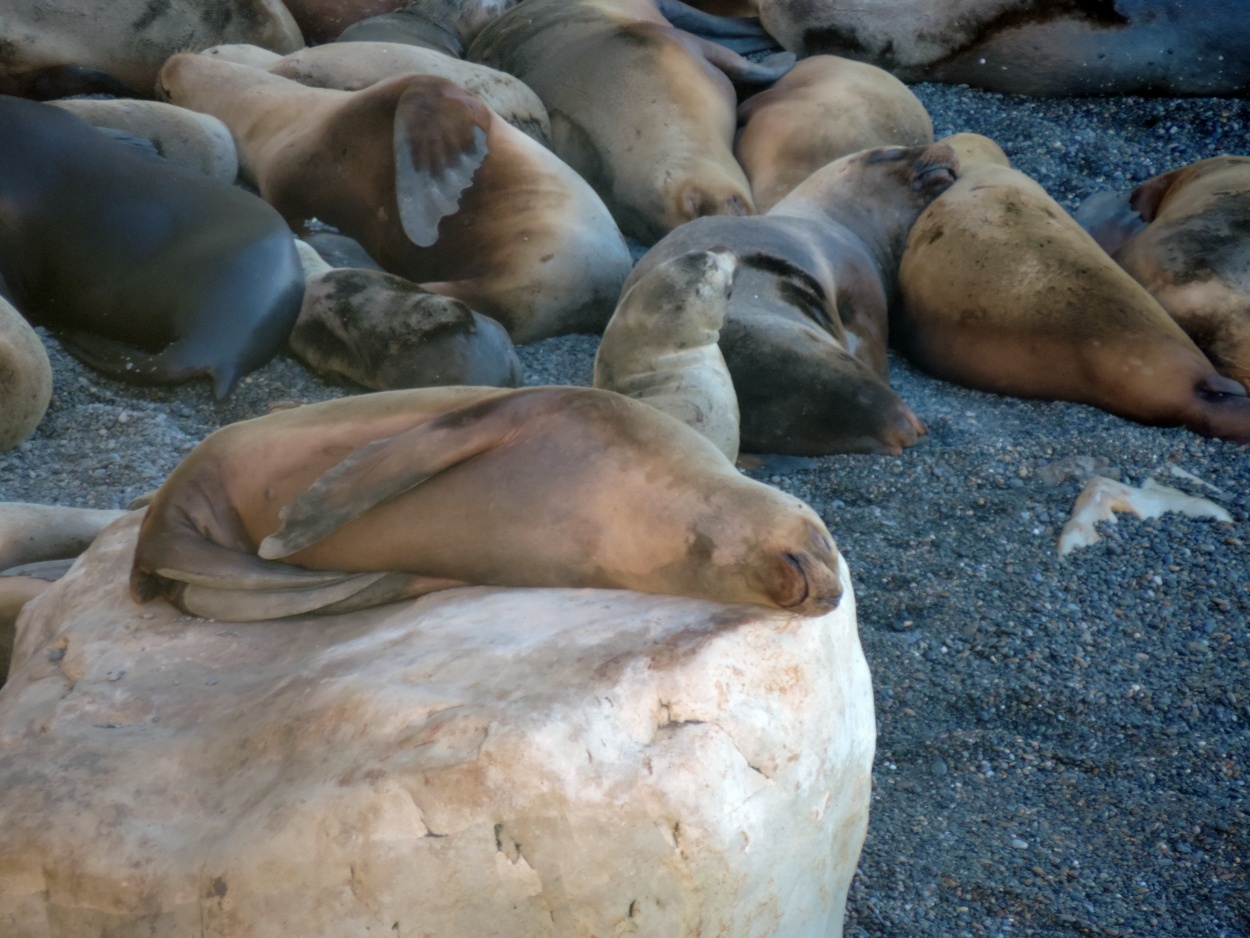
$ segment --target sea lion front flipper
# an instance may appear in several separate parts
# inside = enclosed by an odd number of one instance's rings
[[[681,0],[658,0],[657,5],[660,13],[674,26],[701,38],[717,43],[741,55],[746,55],[766,51],[781,51],[782,47],[763,27],[758,17],[734,17],[716,16],[691,6]]]
[[[362,446],[326,472],[280,514],[282,526],[262,541],[257,552],[261,558],[276,559],[289,556],[311,545],[376,506],[420,484],[444,470],[500,445],[516,428],[515,422],[500,415],[497,403],[490,399],[447,413],[404,432]]]
[[[489,153],[486,140],[493,113],[479,99],[450,81],[429,76],[413,79],[398,101],[394,120],[393,143],[396,171],[396,193],[400,218],[405,234],[419,247],[429,247],[437,242],[440,219],[458,212],[461,195],[472,183],[474,175]]]
[[[215,397],[220,400],[228,396],[243,375],[238,367],[227,362],[219,364],[189,364],[182,360],[183,350],[177,341],[158,353],[150,353],[124,342],[81,331],[58,332],[58,338],[65,350],[83,363],[117,381],[143,385],[164,385],[180,383],[201,375],[208,375],[213,379]]]
[[[783,77],[795,66],[797,59],[793,52],[779,52],[758,63],[754,62],[723,46],[690,33],[689,37],[697,46],[699,51],[707,62],[724,73],[735,86],[770,86]]]

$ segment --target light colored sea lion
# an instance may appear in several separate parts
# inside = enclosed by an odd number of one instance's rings
[[[331,269],[327,269],[307,279],[303,305],[288,342],[292,353],[319,375],[340,382],[346,380],[375,391],[448,385],[516,387],[522,383],[522,369],[506,330],[498,322],[479,314],[453,298],[431,293],[395,275],[368,269]]]
[[[732,381],[722,353],[717,344],[738,266],[737,258],[729,251],[696,251],[662,263],[636,282],[622,297],[595,354],[594,386],[641,400],[684,423],[711,441],[732,463],[738,456],[740,415]]]
[[[232,184],[238,173],[238,156],[228,127],[214,117],[162,102],[131,100],[105,100],[75,99],[55,102],[54,106],[67,110],[94,126],[120,130],[151,141],[159,155],[176,165]]]
[[[627,290],[657,265],[689,251],[725,246],[738,255],[741,264],[719,343],[732,377],[740,408],[742,450],[752,453],[815,455],[836,452],[898,452],[919,440],[926,428],[888,386],[887,317],[895,291],[896,266],[911,223],[923,208],[954,179],[957,163],[949,146],[875,149],[848,156],[817,171],[763,217],[698,219],[676,230],[644,256],[625,285]]]
[[[503,324],[516,343],[572,331],[600,332],[607,323],[630,265],[629,250],[602,202],[584,180],[542,146],[497,117],[479,99],[450,81],[432,76],[398,76],[358,92],[308,88],[288,79],[207,56],[179,55],[170,59],[159,78],[164,92],[176,102],[218,116],[231,128],[240,152],[241,171],[295,228],[313,216],[355,239],[388,271],[460,301]]]
[[[1035,0],[874,0],[755,0],[763,26],[786,48],[804,57],[823,52],[872,62],[906,81],[943,81],[1014,94],[1045,95],[1134,94],[1193,95],[1244,95],[1250,92],[1250,7],[1241,0],[1117,0],[1110,2],[1039,2]]]
[[[76,557],[86,550],[104,528],[126,512],[13,502],[0,502],[0,571],[41,561]]]
[[[812,616],[835,607],[840,594],[835,547],[818,515],[793,497],[743,477],[710,442],[656,409],[614,393],[584,388],[497,389],[444,388],[374,394],[315,404],[232,425],[209,436],[176,468],[154,498],[140,530],[130,588],[138,602],[162,596],[188,612],[239,621],[314,611],[335,612],[460,585],[622,588],[739,603],[758,603]]]
[[[1250,442],[1250,401],[1241,385],[1217,374],[1210,362],[1150,295],[1110,259],[1084,230],[1030,178],[997,162],[979,162],[965,151],[966,162],[958,182],[930,205],[912,227],[900,268],[903,306],[891,322],[892,338],[914,362],[936,375],[967,386],[1009,395],[1084,402],[1143,423],[1186,426],[1202,434]]]
[[[262,66],[272,73],[312,87],[357,91],[396,75],[410,73],[436,75],[454,82],[477,96],[502,118],[545,145],[550,142],[550,124],[546,110],[536,94],[517,78],[484,65],[468,62],[416,46],[377,42],[338,42],[310,48],[270,61]],[[235,52],[228,50],[223,57],[236,62]]]
[[[53,376],[49,357],[39,337],[13,306],[4,297],[0,281],[0,453],[14,447],[32,433],[41,421],[50,401],[53,384]]]
[[[859,150],[892,145],[917,146],[933,143],[933,126],[926,109],[906,85],[883,70],[868,64],[834,56],[820,55],[802,60],[772,87],[747,99],[738,109],[739,130],[735,143],[735,154],[749,178],[757,209],[764,213],[820,167]]]
[[[0,248],[0,276],[22,314],[57,330],[68,352],[118,380],[146,384],[173,383],[208,374],[219,397],[225,396],[243,375],[268,361],[282,346],[298,313],[304,285],[292,234],[280,215],[256,196],[221,181],[188,173],[112,140],[62,108],[0,96]]]
[[[0,93],[20,93],[19,86],[28,75],[59,66],[100,71],[143,93],[149,94],[162,63],[177,51],[231,42],[250,43],[285,54],[305,45],[297,25],[281,0],[44,0],[5,0],[0,10]],[[70,87],[62,93],[98,89]]]
[[[1222,373],[1250,389],[1250,157],[1220,155],[1154,177],[1131,191],[1120,211],[1106,209],[1097,240],[1129,274],[1151,293]]]
[[[737,100],[731,81],[765,83],[778,79],[793,62],[756,66],[729,50],[672,27],[649,0],[527,0],[484,28],[469,50],[468,57],[516,75],[539,95],[551,116],[553,150],[593,184],[625,233],[650,244],[682,223],[704,215],[755,213],[748,183],[732,152]]]

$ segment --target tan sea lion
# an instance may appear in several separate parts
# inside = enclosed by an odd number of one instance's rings
[[[42,419],[51,398],[53,376],[50,361],[40,338],[20,314],[3,296],[3,280],[0,280],[0,453],[14,447],[34,431]]]
[[[238,157],[229,129],[215,117],[161,102],[119,99],[112,100],[72,99],[54,102],[54,106],[67,110],[94,126],[121,130],[152,142],[158,154],[176,165],[232,184],[238,174]]]
[[[584,388],[540,388],[506,391],[475,388],[440,388],[366,395],[302,407],[226,427],[207,438],[174,470],[147,510],[136,549],[130,589],[139,602],[163,596],[190,613],[240,621],[314,611],[342,611],[464,584],[618,588],[772,606],[807,615],[820,614],[836,606],[840,594],[835,547],[818,515],[793,497],[743,477],[710,442],[656,409],[614,393]]]
[[[696,251],[661,263],[626,291],[604,333],[595,358],[594,386],[629,396],[676,418],[709,440],[733,463],[738,456],[740,415],[732,381],[723,356],[717,344],[738,265],[737,258],[729,251]]]
[[[836,452],[900,452],[925,434],[924,426],[888,386],[887,316],[895,291],[896,265],[912,221],[953,179],[958,165],[949,146],[874,149],[842,158],[816,172],[763,217],[698,219],[674,231],[642,258],[626,284],[626,290],[662,262],[690,251],[725,246],[738,256],[741,264],[719,342],[732,377],[740,408],[742,449],[747,452],[813,455]]]
[[[316,373],[336,382],[348,381],[375,391],[448,385],[516,387],[523,383],[521,366],[505,328],[491,318],[476,313],[460,301],[424,290],[396,275],[368,269],[331,269],[327,269],[306,280],[304,303],[288,341],[291,352]]]
[[[758,211],[765,212],[820,167],[841,157],[865,149],[892,145],[919,146],[933,142],[933,126],[926,109],[906,85],[878,67],[835,56],[819,55],[799,61],[791,71],[771,87],[747,99],[738,108],[739,131],[733,148],[749,179]]]
[[[161,70],[161,88],[174,102],[216,115],[230,127],[240,151],[241,171],[295,228],[313,216],[357,240],[384,268],[500,321],[517,343],[571,331],[601,331],[610,316],[630,264],[628,249],[605,207],[585,181],[543,147],[496,116],[479,99],[453,83],[433,76],[398,76],[358,92],[308,88],[288,79],[207,56],[178,54]]]
[[[1161,174],[1140,185],[1125,198],[1122,213],[1110,212],[1119,220],[1130,214],[1138,222],[1118,228],[1119,238],[1107,233],[1105,222],[1098,241],[1128,273],[1151,293],[1222,373],[1250,389],[1250,156],[1220,156]]]
[[[733,52],[670,26],[650,0],[526,0],[483,29],[469,50],[468,57],[516,75],[540,96],[552,120],[553,150],[593,184],[625,233],[650,244],[682,223],[704,215],[755,213],[748,182],[731,152],[737,100],[731,81],[765,83],[778,79],[792,63],[755,65]]]
[[[123,516],[125,512],[13,502],[0,502],[0,571],[48,560],[76,557],[84,551],[107,525]]]
[[[517,78],[484,65],[468,62],[416,46],[377,42],[337,42],[298,51],[260,66],[273,73],[311,87],[357,91],[399,74],[411,73],[436,75],[454,82],[477,96],[500,117],[545,145],[550,142],[550,122],[545,108],[536,94]],[[236,52],[237,47],[221,47],[226,50],[217,56],[244,64],[251,64],[240,59],[253,56]]]
[[[1110,259],[1081,227],[1030,178],[997,162],[980,162],[956,139],[951,141],[966,162],[957,183],[935,200],[913,225],[899,271],[904,303],[891,322],[892,338],[917,364],[936,375],[967,386],[1009,395],[1085,402],[1143,423],[1186,426],[1202,434],[1250,442],[1250,401],[1241,385],[1217,374],[1210,362],[1150,295]]]
[[[763,26],[786,48],[802,56],[824,53],[851,57],[886,68],[904,81],[943,81],[1014,94],[1066,96],[1100,94],[1240,95],[1250,94],[1250,7],[1242,0],[1111,0],[1107,2],[1039,2],[1035,0],[872,0],[755,0]]]
[[[20,95],[33,76],[63,67],[77,71],[96,70],[148,95],[164,61],[177,51],[233,42],[253,44],[286,54],[302,47],[305,41],[282,0],[78,0],[4,0],[0,10],[0,92]],[[52,83],[66,86],[41,97],[105,90],[57,76]]]

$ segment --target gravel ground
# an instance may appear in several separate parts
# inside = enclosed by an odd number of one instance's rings
[[[1250,454],[1247,449],[1178,431],[1140,427],[1084,406],[1001,399],[934,381],[895,359],[894,385],[930,428],[930,439],[900,457],[842,456],[755,474],[809,501],[822,513],[849,560],[858,594],[863,642],[874,674],[879,725],[873,818],[849,905],[848,936],[1159,936],[1181,938],[1250,936],[1250,835],[1246,781],[1250,764]],[[86,371],[45,334],[57,376],[53,404],[35,436],[0,459],[0,499],[118,508],[155,487],[197,441],[225,422],[263,414],[274,401],[313,401],[342,393],[283,357],[247,379],[228,403],[213,402],[206,381],[172,390],[128,388]],[[1149,99],[1029,100],[922,84],[916,88],[941,134],[965,130],[987,133],[1067,207],[1099,188],[1125,188],[1166,169],[1221,152],[1250,153],[1250,101]],[[1066,465],[1076,456],[1102,460],[1108,473],[1139,484],[1148,477],[1214,500],[1235,515],[1233,526],[1175,517],[1105,526],[1105,541],[1060,562],[1054,541],[1083,482],[1051,482],[1047,464]],[[595,339],[569,336],[520,349],[528,383],[589,383]],[[1174,467],[1207,484],[1177,478]]]

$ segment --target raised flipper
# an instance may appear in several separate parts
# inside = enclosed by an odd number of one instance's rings
[[[406,235],[418,246],[428,247],[437,242],[440,219],[458,212],[461,195],[471,184],[474,175],[488,154],[486,138],[492,116],[488,107],[468,92],[446,79],[425,76],[413,79],[398,101],[394,121],[393,144],[396,167],[396,191],[400,218]]]
[[[767,51],[779,52],[783,48],[763,27],[758,17],[727,17],[715,16],[691,6],[679,0],[658,0],[657,5],[661,14],[674,26],[701,38],[723,46],[741,55],[745,55]]]
[[[289,556],[319,541],[372,508],[411,489],[444,470],[498,446],[510,437],[517,425],[492,398],[445,414],[397,435],[368,443],[323,474],[308,490],[280,513],[282,527],[261,542],[258,553],[261,558],[274,559]]]

